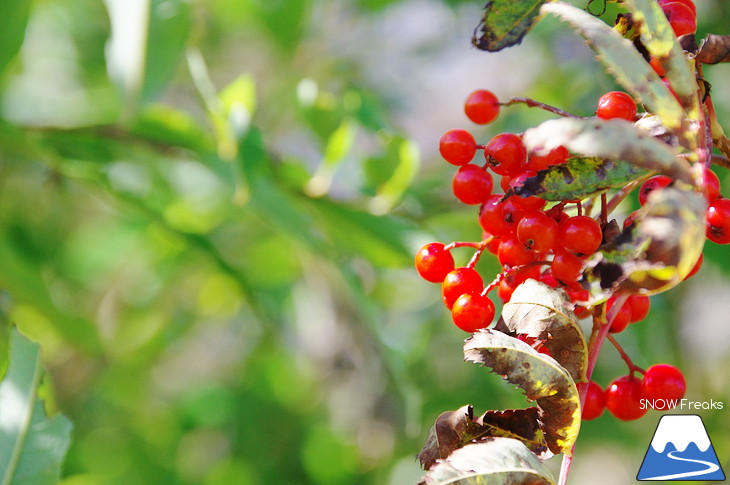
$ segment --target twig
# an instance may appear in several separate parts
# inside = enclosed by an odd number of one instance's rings
[[[536,101],[530,98],[516,97],[514,98],[510,98],[508,101],[500,103],[500,105],[505,106],[509,106],[515,104],[525,104],[529,107],[536,107],[563,117],[580,118],[579,116],[573,114],[556,107],[542,103]]]
[[[609,333],[607,336],[607,338],[613,345],[629,368],[629,372],[633,377],[633,374],[637,372],[643,374],[646,372],[641,368],[635,365],[631,359],[613,335]]]

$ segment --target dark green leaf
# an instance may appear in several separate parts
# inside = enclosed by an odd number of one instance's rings
[[[571,157],[566,163],[552,166],[545,170],[540,171],[536,176],[525,179],[523,185],[515,187],[508,192],[523,197],[536,196],[549,201],[577,200],[599,194],[611,188],[621,187],[630,181],[649,174],[650,171],[628,162],[620,160],[606,160],[594,157]]]
[[[493,52],[520,43],[525,35],[533,26],[540,12],[540,8],[547,0],[489,0],[484,7],[484,12],[481,20],[475,31],[472,41],[474,45],[480,49]]]
[[[482,442],[471,444],[457,450],[446,459],[439,462],[428,472],[419,485],[444,485],[448,484],[471,485],[553,485],[554,481],[550,472],[540,460],[520,441],[508,438],[489,438]]]
[[[28,0],[1,0],[0,5],[0,76],[4,72],[7,65],[13,57],[17,54],[23,42],[31,10],[32,2]]]
[[[7,373],[0,385],[0,449],[0,482],[4,485],[55,485],[59,480],[62,462],[70,443],[71,424],[62,414],[48,419],[38,396],[39,385],[42,372],[39,347],[22,336],[15,329],[11,335],[9,368]]]
[[[502,315],[505,324],[509,330],[518,334],[524,334],[543,341],[553,356],[571,375],[575,381],[582,382],[586,380],[587,353],[587,345],[577,318],[572,310],[574,306],[564,291],[534,280],[529,279],[516,288],[509,302],[504,305]]]
[[[523,389],[527,398],[536,402],[543,412],[543,429],[548,447],[554,453],[570,453],[579,431],[581,419],[580,403],[576,386],[569,372],[552,358],[540,353],[522,341],[498,331],[486,329],[476,333],[465,342],[464,349],[465,359],[488,367],[511,383]]]

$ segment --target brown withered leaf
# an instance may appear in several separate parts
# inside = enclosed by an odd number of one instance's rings
[[[576,382],[586,381],[587,359],[587,345],[577,318],[572,310],[574,306],[563,289],[556,289],[534,279],[529,279],[515,289],[509,302],[504,305],[502,315],[505,326],[512,332],[527,335],[543,341],[553,357],[567,370]]]
[[[465,405],[457,410],[444,412],[439,415],[429,432],[426,442],[418,456],[421,465],[426,469],[430,469],[438,459],[443,459],[449,456],[453,451],[462,447],[471,441],[485,434],[485,426],[474,420],[472,405]]]
[[[538,406],[524,409],[497,411],[487,411],[475,421],[485,427],[485,436],[513,438],[523,442],[531,451],[543,459],[551,457],[546,444],[541,419],[542,412]]]
[[[569,372],[554,359],[538,352],[527,344],[515,338],[498,331],[483,329],[476,333],[466,340],[464,347],[465,360],[480,364],[490,368],[495,373],[524,390],[526,398],[535,402],[541,410],[542,428],[548,448],[554,453],[570,453],[579,431],[581,419],[580,403],[575,383]]]
[[[697,61],[707,64],[715,64],[719,63],[730,62],[730,35],[724,35],[710,34],[702,41],[695,58]]]

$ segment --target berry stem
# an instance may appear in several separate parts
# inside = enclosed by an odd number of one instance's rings
[[[553,106],[538,102],[530,98],[518,97],[514,97],[516,98],[511,98],[507,101],[499,104],[503,106],[508,106],[520,103],[525,104],[529,107],[536,107],[561,116],[566,117],[579,118],[578,116]]]
[[[646,372],[643,369],[635,365],[631,359],[619,343],[614,336],[609,333],[606,338],[611,342],[618,352],[629,368],[629,373],[633,376],[636,372],[643,374]]]

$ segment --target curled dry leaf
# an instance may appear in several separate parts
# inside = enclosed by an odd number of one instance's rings
[[[502,316],[505,325],[511,332],[528,335],[544,341],[551,354],[570,374],[576,382],[586,382],[587,358],[587,345],[577,318],[572,310],[574,306],[564,291],[550,286],[532,279],[529,279],[515,289],[509,302],[504,305]]]
[[[542,412],[542,427],[548,448],[554,453],[571,453],[571,448],[577,437],[581,420],[580,403],[575,383],[568,371],[552,358],[538,352],[524,342],[498,331],[486,329],[473,334],[465,343],[464,348],[465,360],[488,367],[511,383],[523,389],[527,398],[536,402]]]
[[[730,35],[724,35],[710,34],[702,41],[695,58],[698,61],[707,64],[715,64],[719,63],[730,62]]]

